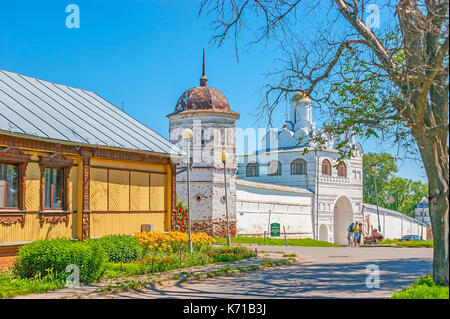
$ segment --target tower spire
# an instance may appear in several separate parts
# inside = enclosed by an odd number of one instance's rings
[[[205,65],[205,49],[203,49],[203,59],[202,72],[202,76],[200,80],[200,86],[207,86],[207,82],[208,80],[206,76]]]

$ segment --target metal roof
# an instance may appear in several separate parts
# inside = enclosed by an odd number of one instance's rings
[[[415,218],[409,216],[397,211],[392,210],[379,206],[378,209],[379,212],[385,212],[391,215],[397,216],[412,221],[420,223],[424,225],[426,225],[427,224]],[[374,212],[376,212],[377,208],[377,206],[372,204],[363,203],[363,208],[366,208]]]
[[[67,141],[82,144],[97,146],[102,146],[155,153],[167,155],[181,155],[183,151],[166,139],[93,92],[54,83],[30,77],[0,69],[0,133],[7,132],[60,141]]]
[[[312,192],[304,188],[274,184],[270,183],[262,182],[257,182],[249,180],[240,179],[236,178],[236,185],[253,188],[257,188],[270,190],[279,191],[289,192],[303,194],[312,194]]]

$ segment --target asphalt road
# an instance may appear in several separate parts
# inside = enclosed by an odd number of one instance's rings
[[[206,298],[383,298],[390,297],[395,290],[410,285],[418,276],[432,272],[432,249],[426,248],[402,248],[380,247],[361,248],[295,247],[260,246],[257,251],[283,251],[297,254],[299,261],[293,264],[267,270],[198,281],[188,282],[169,287],[150,287],[136,291],[118,292],[101,296],[97,295],[96,298],[181,298],[185,299]],[[376,273],[371,271],[379,269],[379,288],[375,283]],[[371,289],[365,284],[367,279]],[[371,274],[375,276],[368,279]]]

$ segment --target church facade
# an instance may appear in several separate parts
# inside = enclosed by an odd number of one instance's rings
[[[252,153],[236,155],[236,122],[240,115],[232,110],[225,95],[217,89],[209,86],[205,71],[205,62],[203,56],[203,73],[199,85],[184,92],[178,100],[173,113],[168,114],[170,141],[184,151],[191,150],[190,191],[190,208],[192,231],[204,231],[214,236],[224,236],[226,232],[226,219],[227,205],[231,235],[262,236],[270,231],[270,223],[279,223],[282,230],[289,238],[314,238],[342,245],[347,245],[347,227],[354,221],[363,222],[366,234],[378,226],[373,222],[379,219],[378,212],[363,205],[363,148],[350,135],[348,146],[353,149],[353,157],[338,162],[339,154],[335,147],[337,142],[336,136],[323,134],[312,120],[312,101],[300,92],[294,95],[290,104],[289,117],[281,130],[271,130],[265,134],[257,151]],[[187,159],[178,163],[176,178],[177,200],[187,204]],[[392,223],[384,223],[389,218],[398,219],[400,227],[388,233],[397,238],[406,232],[414,232],[422,226],[418,220],[410,221],[411,227],[405,228],[402,216],[390,213],[382,220],[387,228]],[[319,134],[325,142],[325,147],[316,148],[313,142],[306,144],[311,137]],[[183,139],[182,132],[186,127],[193,131],[193,139]],[[223,153],[226,159],[224,164]]]
[[[254,153],[238,155],[238,178],[258,182],[289,186],[310,191],[313,194],[309,211],[313,235],[317,233],[314,237],[327,241],[343,244],[347,243],[346,230],[351,221],[362,221],[363,217],[361,212],[363,198],[362,161],[363,151],[360,144],[351,139],[351,146],[355,148],[352,158],[338,164],[338,151],[334,148],[335,138],[331,135],[322,136],[326,142],[325,149],[314,151],[314,142],[310,143],[309,151],[305,152],[306,143],[310,137],[321,133],[316,129],[316,125],[312,120],[312,101],[301,93],[297,93],[293,97],[290,104],[290,116],[281,130],[270,130],[262,139],[260,149]],[[300,237],[310,236],[310,234],[296,234]]]

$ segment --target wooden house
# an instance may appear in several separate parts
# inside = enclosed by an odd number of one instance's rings
[[[41,239],[65,237],[83,240],[110,234],[124,234],[140,232],[142,225],[153,225],[155,230],[169,230],[171,226],[171,213],[175,203],[175,165],[172,159],[179,158],[182,151],[158,134],[93,92],[45,81],[6,71],[0,70],[0,256],[9,254],[20,244]]]

